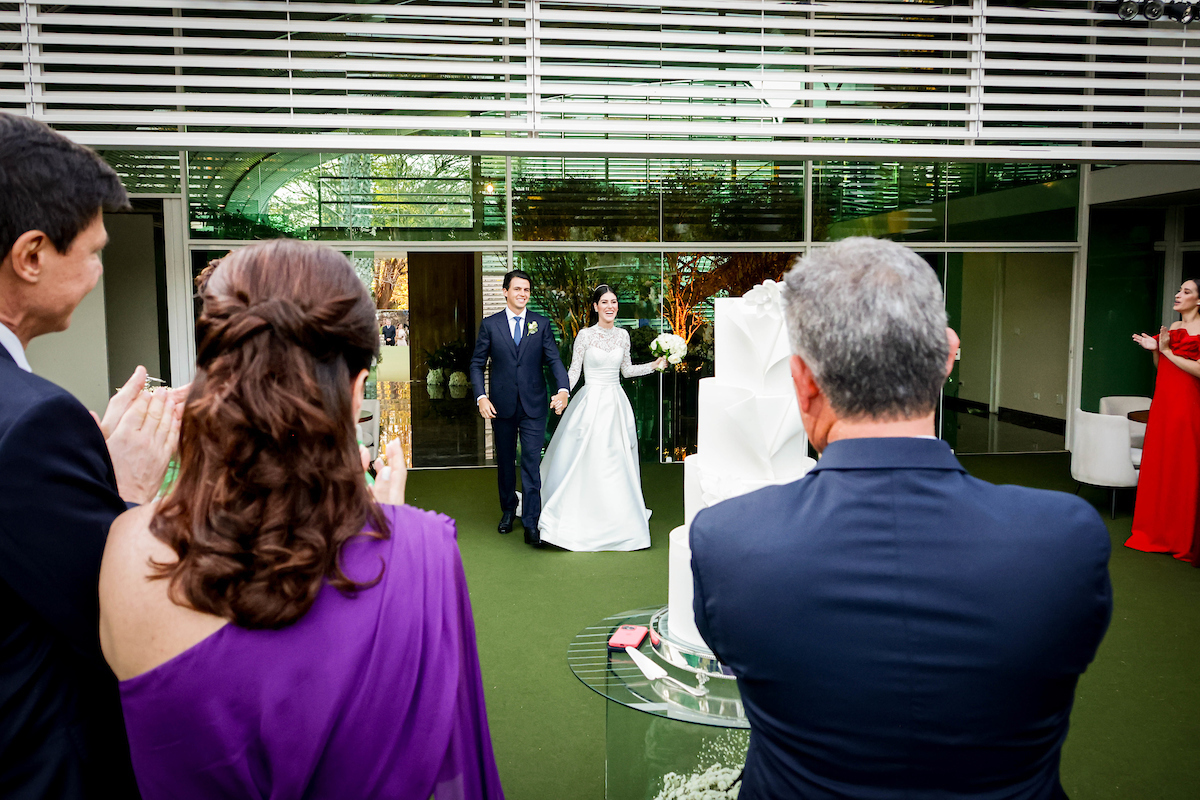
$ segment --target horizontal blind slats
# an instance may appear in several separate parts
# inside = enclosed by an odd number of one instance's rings
[[[1200,57],[1186,28],[1172,24],[1121,23],[1082,0],[1061,0],[1054,8],[835,0],[807,3],[778,0],[558,1],[325,3],[242,0],[164,0],[160,3],[81,0],[64,6],[21,2],[0,13],[0,104],[31,106],[38,117],[65,130],[112,126],[117,133],[161,135],[162,141],[188,130],[332,135],[391,136],[399,129],[412,135],[539,138],[709,139],[733,153],[742,138],[835,138],[901,149],[907,141],[934,148],[993,142],[1049,142],[1083,151],[1096,141],[1126,149],[1200,145]]]

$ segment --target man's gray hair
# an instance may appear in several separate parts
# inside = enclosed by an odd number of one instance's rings
[[[783,291],[785,314],[792,350],[806,362],[834,411],[841,417],[886,420],[919,417],[934,411],[944,382],[949,346],[945,330],[947,322],[942,290],[933,268],[910,249],[890,241],[857,236],[811,252],[786,273]]]

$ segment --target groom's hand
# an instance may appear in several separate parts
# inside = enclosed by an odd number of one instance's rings
[[[478,399],[477,403],[480,414],[485,419],[494,419],[496,416],[496,410],[494,406],[486,396],[483,396]]]
[[[553,410],[559,415],[561,416],[567,406],[569,394],[566,390],[560,390],[552,399],[550,405]]]

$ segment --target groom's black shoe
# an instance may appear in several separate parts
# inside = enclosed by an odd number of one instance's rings
[[[525,543],[537,547],[542,547],[542,542],[540,536],[540,528],[536,527],[525,527]]]
[[[515,513],[511,511],[504,511],[497,527],[498,532],[502,534],[510,533],[513,529],[513,524],[515,516]]]

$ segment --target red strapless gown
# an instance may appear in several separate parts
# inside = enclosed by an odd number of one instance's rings
[[[1155,390],[1146,431],[1131,536],[1125,544],[1129,547],[1148,552],[1166,552],[1200,567],[1200,536],[1197,531],[1200,520],[1200,380],[1180,369],[1163,356],[1159,358]],[[1200,336],[1192,336],[1182,329],[1170,330],[1171,350],[1178,356],[1192,360],[1200,360]]]

